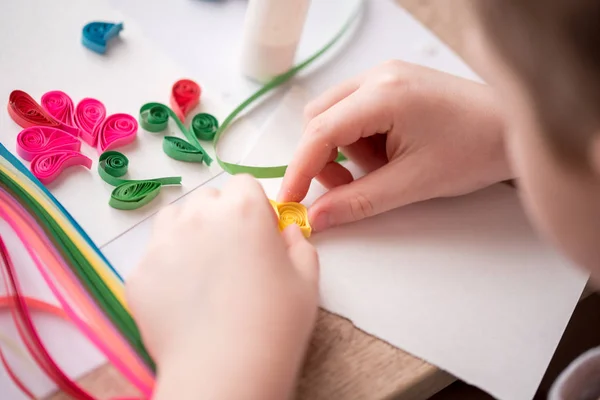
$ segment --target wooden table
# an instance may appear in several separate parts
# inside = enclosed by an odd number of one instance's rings
[[[440,391],[455,380],[451,375],[421,360],[361,331],[352,325],[348,320],[321,310],[302,377],[299,384],[297,399],[321,400],[342,399],[346,400],[371,399],[423,400]],[[460,55],[464,53],[464,43],[462,37],[462,27],[468,24],[469,17],[467,0],[395,0],[436,34]],[[125,382],[116,371],[109,366],[104,366],[94,371],[80,380],[82,385],[100,398],[108,398],[135,395],[136,391]],[[69,399],[66,395],[60,393],[51,396],[50,400]]]

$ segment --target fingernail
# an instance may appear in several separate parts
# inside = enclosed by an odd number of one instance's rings
[[[311,226],[313,230],[318,231],[322,231],[332,226],[333,225],[333,221],[331,215],[327,212],[322,212],[318,214],[317,214],[313,221],[311,221]]]

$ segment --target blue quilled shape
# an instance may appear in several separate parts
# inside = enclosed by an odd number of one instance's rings
[[[91,22],[84,26],[82,33],[82,44],[89,49],[103,55],[106,50],[106,46],[108,41],[113,38],[116,37],[123,28],[122,22],[117,24],[105,22]]]

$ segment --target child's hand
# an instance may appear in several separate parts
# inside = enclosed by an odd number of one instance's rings
[[[158,365],[159,379],[157,398],[243,398],[248,399],[287,398],[292,389],[315,321],[318,303],[318,260],[315,250],[304,238],[296,226],[290,227],[280,234],[273,211],[259,183],[248,176],[234,176],[222,191],[212,188],[199,189],[184,205],[168,207],[157,216],[152,239],[144,259],[128,281],[128,298],[145,343]],[[181,386],[181,393],[175,393],[177,384]]]
[[[503,121],[491,89],[486,86],[427,68],[397,61],[386,63],[327,92],[310,104],[306,111],[308,123],[302,141],[287,171],[279,197],[279,201],[301,201],[307,193],[311,180],[315,177],[331,190],[316,201],[309,211],[309,218],[314,230],[322,230],[330,226],[354,221],[411,203],[437,197],[455,196],[471,192],[496,182],[512,178],[504,150],[503,135]],[[342,166],[333,162],[338,146],[352,160],[369,173],[363,178],[353,181],[351,174]]]

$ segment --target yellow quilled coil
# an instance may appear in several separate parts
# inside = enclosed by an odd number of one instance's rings
[[[310,237],[311,229],[308,219],[307,208],[302,204],[294,202],[279,203],[273,200],[269,200],[274,210],[278,220],[278,225],[281,232],[288,226],[293,224],[298,225],[301,231],[306,238]]]

